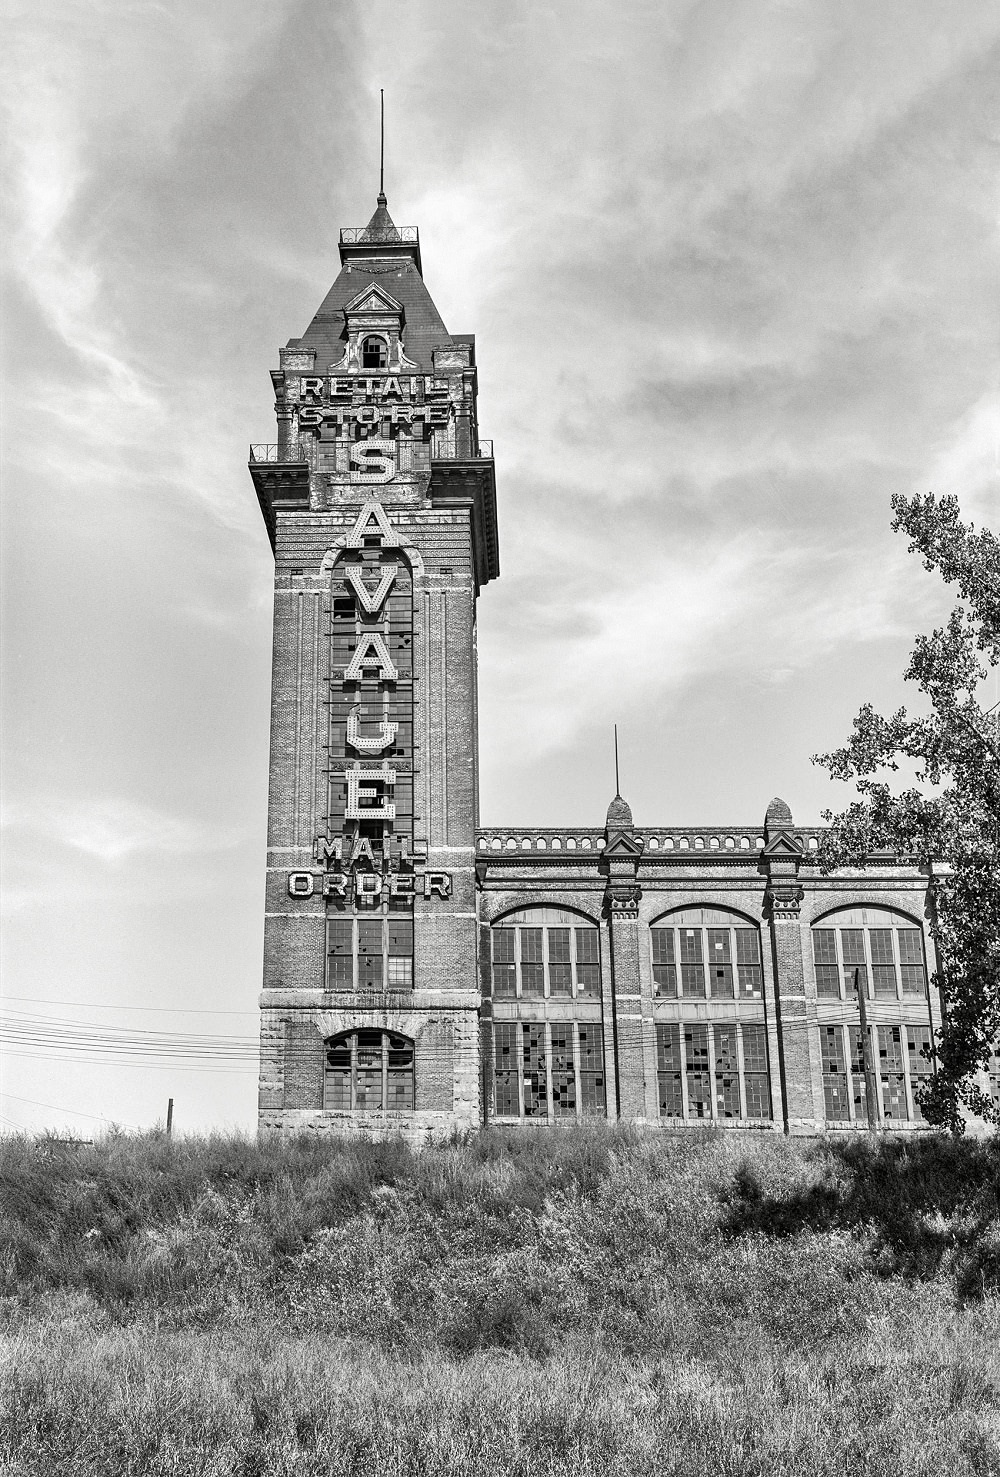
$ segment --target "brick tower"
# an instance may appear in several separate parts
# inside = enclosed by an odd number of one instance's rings
[[[368,226],[340,232],[341,271],[302,338],[288,342],[273,373],[278,442],[251,447],[250,469],[274,551],[275,579],[268,854],[259,1122],[265,1130],[403,1131],[417,1136],[480,1122],[475,847],[478,821],[476,603],[480,587],[499,573],[492,446],[479,440],[474,336],[449,334],[422,279],[418,231],[394,226],[382,193]]]

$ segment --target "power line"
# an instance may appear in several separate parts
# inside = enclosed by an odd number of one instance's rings
[[[160,1062],[145,1060],[117,1060],[105,1057],[86,1057],[66,1054],[58,1051],[36,1052],[7,1048],[6,1056],[41,1061],[55,1061],[102,1067],[117,1066],[142,1070],[160,1070],[178,1072],[213,1072],[223,1075],[229,1074],[244,1076],[253,1069],[255,1063],[249,1062],[244,1066],[235,1065],[214,1067],[206,1065],[196,1065],[179,1062]]]
[[[67,1001],[36,997],[22,997],[5,994],[2,999],[32,1004],[49,1004],[84,1009],[162,1012],[178,1014],[203,1013],[221,1015],[258,1016],[257,1010],[244,1011],[189,1007],[159,1007],[90,1002]]]
[[[59,1112],[68,1112],[79,1116],[83,1116],[107,1123],[113,1123],[117,1121],[108,1119],[102,1115],[97,1115],[81,1110],[54,1105],[25,1098],[19,1095],[0,1090],[0,1097],[6,1098]]]

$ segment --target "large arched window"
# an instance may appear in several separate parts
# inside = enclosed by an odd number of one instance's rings
[[[368,336],[363,341],[361,347],[361,368],[366,369],[385,369],[387,365],[387,350],[385,340],[377,336]]]
[[[865,990],[868,998],[893,999],[926,995],[926,972],[922,930],[915,921],[894,910],[872,907],[841,908],[820,920],[811,928],[817,997],[833,999],[854,998],[856,980]]]
[[[526,909],[507,915],[491,928],[491,984],[494,999],[546,999],[597,998],[600,994],[600,958],[599,931],[596,925],[581,915],[557,908],[540,907]]]
[[[694,908],[675,911],[658,920],[650,929],[654,995],[660,998],[687,998],[762,999],[762,974],[759,930],[740,915],[721,909]]]
[[[414,1107],[414,1049],[412,1040],[398,1034],[376,1029],[361,1029],[336,1036],[325,1042],[324,1107],[329,1110],[382,1111],[412,1111]]]

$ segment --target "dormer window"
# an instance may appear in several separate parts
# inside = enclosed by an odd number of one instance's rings
[[[363,340],[361,352],[361,368],[366,369],[386,369],[388,363],[386,342],[381,337],[369,336]]]

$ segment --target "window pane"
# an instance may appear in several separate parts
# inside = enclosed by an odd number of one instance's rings
[[[835,929],[813,929],[812,934],[814,961],[818,964],[837,964]]]
[[[401,988],[412,988],[412,979],[413,963],[412,958],[390,957],[388,961],[388,983],[390,987]]]
[[[760,961],[759,934],[755,928],[737,928],[735,932],[736,940],[737,960],[738,964],[759,965]]]
[[[516,966],[512,963],[493,964],[492,978],[493,984],[493,994],[495,998],[514,998],[516,994]]]
[[[549,928],[547,932],[548,936],[548,956],[550,963],[570,963],[570,930],[566,928]]]
[[[700,929],[680,929],[680,955],[682,963],[693,963],[702,961],[702,934]]]
[[[581,996],[592,997],[598,996],[600,992],[600,981],[599,964],[577,964],[577,986],[578,992]]]
[[[358,955],[371,954],[381,955],[383,951],[383,925],[381,919],[372,920],[358,918]]]
[[[864,965],[866,961],[864,946],[864,931],[860,929],[841,929],[841,941],[844,967],[851,965]]]
[[[713,1030],[715,1058],[716,1115],[720,1118],[738,1118],[740,1113],[736,1025],[724,1026],[716,1025]]]
[[[492,929],[492,957],[495,962],[513,963],[515,959],[515,930],[507,928]]]
[[[704,969],[703,965],[683,964],[681,968],[682,974],[682,985],[684,996],[690,997],[705,998],[705,980]]]
[[[762,988],[762,973],[760,965],[738,964],[739,987],[741,996],[745,998],[761,998]]]
[[[902,1069],[902,1049],[901,1028],[897,1026],[886,1027],[878,1026],[878,1046],[880,1069],[897,1071]]]
[[[656,1025],[659,1112],[662,1117],[683,1118],[680,1029],[678,1024],[670,1023]]]
[[[602,1026],[588,1023],[578,1025],[578,1035],[580,1059],[580,1103],[583,1114],[587,1116],[604,1115],[606,1110],[603,1050],[603,1031]]]
[[[766,1033],[764,1027],[759,1025],[744,1025],[742,1029],[743,1033],[744,1063],[746,1071],[767,1072],[767,1063]]]
[[[387,1108],[398,1111],[408,1111],[413,1109],[413,1065],[414,1057],[413,1046],[406,1038],[390,1035],[388,1041]],[[392,963],[410,962],[406,961],[390,961]]]
[[[922,965],[923,961],[923,955],[921,931],[916,928],[907,928],[898,930],[899,955],[901,963]]]
[[[495,1112],[500,1117],[518,1117],[520,1113],[517,1062],[518,1040],[518,1027],[514,1024],[496,1024],[494,1028],[494,1056]]]
[[[556,1117],[576,1117],[576,1088],[572,1025],[564,1023],[551,1025],[551,1065],[553,1108]]]
[[[572,997],[572,976],[571,965],[567,963],[550,963],[549,971],[550,994],[555,997]]]
[[[728,929],[710,928],[706,931],[708,935],[708,963],[713,964],[731,961],[731,952],[730,935]]]
[[[875,997],[883,998],[896,998],[897,993],[895,968],[891,965],[873,964],[872,968]]]
[[[708,969],[711,982],[711,995],[716,998],[734,998],[734,986],[732,965],[713,962],[709,964]]]
[[[331,1110],[346,1111],[351,1109],[351,1048],[349,1038],[342,1038],[331,1045],[326,1055],[325,1084],[325,1107]]]
[[[901,968],[903,994],[914,994],[921,995],[925,993],[925,977],[923,965],[903,964]]]
[[[684,1039],[686,1060],[689,1116],[699,1118],[711,1118],[711,1082],[708,1057],[708,1034],[706,1026],[684,1026]]]
[[[388,952],[390,956],[411,956],[413,951],[413,928],[412,919],[390,918],[387,923],[388,941]]]
[[[360,1033],[357,1055],[357,1092],[356,1105],[359,1110],[382,1110],[382,1051],[380,1038],[378,1046],[361,1045],[360,1035],[366,1036],[371,1033]]]
[[[660,928],[650,929],[652,952],[652,958],[654,965],[666,965],[674,963],[674,938],[672,929]]]
[[[892,928],[887,929],[870,929],[871,960],[873,964],[887,965],[894,962],[892,943]]]
[[[585,964],[599,966],[600,959],[599,946],[599,931],[595,928],[579,928],[575,930],[576,936],[576,955],[578,964]]]
[[[522,963],[521,974],[522,996],[528,998],[541,998],[544,993],[544,966],[540,963]]]
[[[384,984],[384,970],[382,954],[381,953],[374,955],[359,955],[358,964],[358,983],[359,989],[372,988],[381,988]]]
[[[522,1051],[524,1110],[525,1116],[547,1116],[547,1100],[544,1023],[524,1023],[522,1027]]]
[[[328,922],[327,931],[327,941],[328,953],[334,955],[353,955],[353,919],[333,919]]]
[[[676,966],[653,964],[654,995],[661,998],[677,998],[677,977]]]
[[[747,1118],[768,1119],[772,1116],[769,1079],[767,1073],[766,1031],[762,1025],[743,1025],[744,1081]]]
[[[821,1027],[820,1038],[826,1116],[828,1121],[848,1121],[850,1117],[847,1073],[843,1032],[840,1026]]]
[[[862,1033],[860,1027],[852,1027],[848,1033],[851,1047],[851,1069],[853,1077],[853,1096],[855,1117],[858,1121],[867,1120],[867,1095],[862,1046]],[[873,1050],[869,1036],[869,1052]]]
[[[817,997],[840,999],[840,986],[839,971],[836,965],[824,964],[817,964],[816,969],[816,975]]]
[[[859,988],[870,999],[870,991],[868,983],[867,970],[864,966],[853,966],[844,970],[844,977],[845,995],[848,1000],[857,998],[857,992]]]
[[[328,988],[333,989],[352,989],[354,980],[354,967],[353,952],[346,955],[338,954],[328,956]]]
[[[543,959],[542,946],[543,932],[542,928],[521,928],[520,933],[521,962],[541,963]]]

